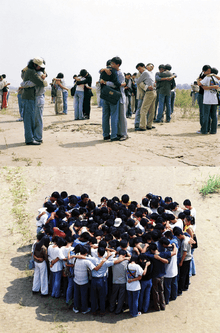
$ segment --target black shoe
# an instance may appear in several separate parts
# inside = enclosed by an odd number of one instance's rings
[[[155,129],[155,126],[149,127],[147,125],[146,129],[148,130]]]
[[[32,291],[33,296],[34,295],[38,294],[40,293],[36,291]]]
[[[138,131],[146,131],[146,129],[140,128],[138,128],[134,130]]]
[[[128,136],[126,135],[124,135],[120,137],[119,140],[120,141],[124,141],[128,139]]]
[[[26,143],[26,145],[39,145],[42,143],[37,141],[34,140],[34,141]]]
[[[110,135],[109,135],[105,137],[104,138],[105,141],[110,140]]]
[[[115,141],[119,141],[119,139],[120,138],[116,137],[112,139],[111,138],[111,142]]]

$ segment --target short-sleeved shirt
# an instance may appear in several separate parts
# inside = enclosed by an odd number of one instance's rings
[[[189,240],[190,238],[186,236],[185,237],[182,241],[181,246],[181,259],[183,255],[183,252],[187,252],[186,256],[184,260],[185,261],[191,260],[191,245],[189,244]]]
[[[149,254],[147,253],[148,258],[153,261],[153,267],[152,278],[159,278],[164,276],[166,272],[166,264],[165,264],[159,260],[154,258],[154,254]],[[160,252],[159,255],[162,258],[167,259],[170,263],[171,254],[170,250],[165,252]]]
[[[92,270],[92,277],[103,277],[107,276],[108,272],[108,267],[115,265],[112,259],[110,259],[104,262],[104,263],[98,271]],[[103,257],[89,257],[88,260],[89,260],[96,266],[98,266],[103,259]]]
[[[125,284],[127,280],[126,278],[126,274],[128,262],[128,260],[125,260],[121,262],[117,264],[116,264],[112,267],[113,279],[113,284]],[[114,261],[118,259],[119,258],[115,258]]]
[[[212,89],[208,90],[204,90],[203,104],[212,105],[216,105],[218,104],[217,93],[215,89]],[[219,81],[214,77],[210,77],[206,76],[201,82],[201,83],[203,86],[207,86],[218,85]]]
[[[143,274],[143,270],[140,266],[140,265],[133,263],[135,264],[131,263],[127,265],[127,280],[133,279],[139,276],[142,276]],[[126,289],[129,291],[136,291],[141,289],[141,285],[139,280],[132,282],[126,284]]]
[[[95,266],[90,260],[84,259],[78,259],[75,261],[74,272],[74,282],[79,285],[83,285],[88,283],[89,282],[88,277],[88,269],[90,269],[92,271],[95,267]]]

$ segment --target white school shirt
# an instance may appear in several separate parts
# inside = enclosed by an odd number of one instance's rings
[[[212,105],[217,105],[218,103],[217,95],[216,90],[204,90],[203,103],[203,104]],[[219,83],[219,79],[218,81],[215,77],[208,77],[206,76],[201,82],[202,85],[206,86],[210,86],[214,84],[213,81],[214,80],[216,85],[220,84]]]

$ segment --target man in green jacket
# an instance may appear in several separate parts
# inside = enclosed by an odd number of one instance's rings
[[[27,67],[23,71],[23,78],[24,82],[26,81],[30,81],[34,83],[35,87],[24,88],[22,92],[22,98],[24,101],[24,110],[23,115],[24,125],[24,129],[25,141],[27,145],[38,145],[42,144],[34,139],[35,117],[35,100],[36,88],[39,88],[47,86],[47,82],[36,73],[41,69],[45,67],[44,63],[42,58],[37,57],[32,60],[30,60]]]

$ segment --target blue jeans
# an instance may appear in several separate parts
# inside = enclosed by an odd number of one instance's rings
[[[106,290],[106,285],[105,281],[106,279],[105,277],[101,278],[98,278],[92,277],[91,286],[91,308],[92,312],[96,312],[98,306],[97,301],[98,300],[99,300],[100,310],[101,314],[105,312],[105,308]]]
[[[163,115],[164,103],[165,101],[166,105],[166,121],[169,122],[171,118],[171,95],[167,96],[164,95],[159,93],[159,105],[158,110],[157,121],[161,121]]]
[[[210,105],[204,104],[203,111],[204,109],[203,125],[202,123],[201,133],[203,134],[207,134],[210,130],[210,134],[216,134],[217,130],[217,105]]]
[[[194,259],[194,255],[193,255],[195,248],[192,248],[191,251],[191,259],[190,266],[189,277],[191,277],[191,276],[196,274],[196,271]]]
[[[74,285],[73,276],[69,276],[71,277],[68,277],[68,284],[66,292],[66,302],[67,304],[72,300],[73,294]],[[70,270],[71,272],[71,267]]]
[[[203,96],[202,94],[198,94],[198,101],[200,116],[200,125],[202,130],[203,121],[204,117],[204,107],[203,100]]]
[[[21,96],[21,94],[19,94],[17,95],[18,99],[18,103],[19,109],[20,117],[23,118],[23,114],[24,104],[23,100]]]
[[[35,119],[34,136],[34,140],[38,141],[42,141],[43,127],[43,118],[44,100],[44,95],[40,96],[37,96],[35,99]]]
[[[88,308],[88,288],[89,284],[88,283],[83,285],[79,285],[74,282],[74,307],[75,309],[79,309],[80,307],[80,298],[81,300],[81,305],[82,303],[81,310],[83,312],[85,312]]]
[[[62,274],[62,270],[60,271],[55,272],[51,272],[52,274],[52,291],[51,296],[57,298],[61,297],[60,296],[60,289]]]
[[[25,141],[26,143],[30,143],[33,142],[34,138],[35,117],[35,102],[34,100],[30,100],[24,99],[24,108],[23,113],[24,129]]]
[[[75,116],[75,120],[82,119],[83,119],[83,108],[84,92],[82,91],[76,91],[74,97],[74,106]]]
[[[164,289],[165,303],[168,304],[169,302],[170,296],[172,300],[175,300],[177,297],[178,285],[177,280],[177,276],[176,276],[172,278],[168,278],[164,277]]]
[[[139,127],[140,119],[140,111],[143,101],[143,99],[138,99],[137,104],[137,109],[135,115],[135,128],[138,128]]]
[[[140,281],[141,285],[141,288],[139,300],[139,311],[146,313],[148,310],[150,302],[150,296],[152,285],[152,279],[148,280],[142,280]]]
[[[138,303],[140,292],[140,290],[135,291],[131,291],[127,290],[128,298],[128,304],[131,316],[134,317],[136,317],[138,314]]]
[[[69,91],[65,90],[63,92],[63,113],[67,114],[67,106],[68,96],[68,92]]]
[[[118,125],[119,104],[119,102],[115,105],[114,105],[110,103],[105,100],[103,100],[102,113],[102,122],[103,136],[104,138],[109,136],[110,134],[110,117],[111,119],[111,139],[115,138],[117,137]]]

